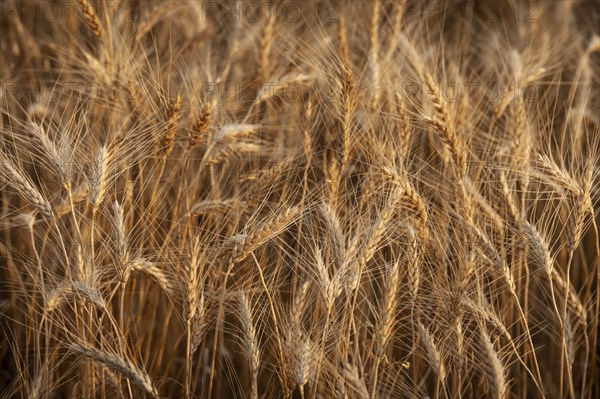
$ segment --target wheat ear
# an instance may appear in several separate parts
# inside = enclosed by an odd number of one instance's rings
[[[104,32],[100,19],[96,13],[94,9],[88,0],[77,0],[87,25],[94,34],[98,39],[102,39]]]
[[[172,293],[173,288],[169,278],[162,269],[157,266],[156,263],[150,261],[144,258],[139,257],[130,261],[127,265],[126,271],[126,275],[125,279],[128,280],[131,271],[136,271],[141,272],[145,274],[154,281],[162,288],[164,292],[168,293]]]
[[[436,114],[436,118],[426,118],[438,131],[443,144],[447,147],[451,154],[455,166],[458,173],[459,178],[465,176],[467,168],[467,161],[466,154],[463,142],[456,132],[450,117],[450,114],[445,104],[443,97],[436,86],[431,75],[425,72],[425,80]]]
[[[70,190],[69,170],[65,159],[68,155],[63,152],[50,137],[42,125],[35,122],[30,122],[30,127],[32,132],[40,141],[45,152],[57,171],[62,184],[68,190]]]
[[[90,201],[94,210],[97,210],[104,198],[108,186],[109,168],[112,161],[112,156],[107,146],[103,146],[99,150],[96,156],[95,163],[94,163],[90,180]]]
[[[420,322],[418,324],[420,335],[423,341],[425,348],[425,352],[427,356],[427,360],[429,364],[434,370],[438,377],[438,384],[443,384],[446,376],[446,372],[441,353],[438,348],[431,334],[427,328]]]
[[[287,229],[293,221],[297,219],[301,213],[301,209],[298,205],[293,207],[288,208],[280,214],[275,216],[264,222],[256,229],[247,234],[243,234],[233,237],[234,247],[231,253],[230,263],[238,263],[243,260],[259,247]]]
[[[15,167],[14,167],[10,161],[4,159],[2,162],[2,170],[0,171],[0,175],[6,183],[13,187],[31,204],[41,213],[47,216],[51,216],[53,214],[52,207],[50,204],[28,178]]]
[[[503,399],[507,398],[509,391],[509,386],[506,380],[506,371],[498,355],[491,342],[490,338],[486,332],[482,330],[482,340],[481,340],[486,360],[484,364],[483,371],[494,393],[494,397],[498,399]]]
[[[192,125],[188,143],[189,150],[195,147],[203,141],[206,137],[211,125],[211,121],[213,112],[213,102],[207,102],[204,106],[202,112],[195,120]]]
[[[180,115],[181,117],[182,100],[181,95],[168,100],[165,105],[164,115],[166,120],[166,127],[161,142],[163,157],[166,158],[170,155],[174,147],[175,141],[175,136],[179,123]]]
[[[143,370],[134,364],[131,360],[123,358],[115,354],[86,345],[88,344],[74,343],[70,345],[70,349],[75,352],[90,358],[109,367],[110,368],[121,373],[132,382],[141,388],[147,393],[151,395],[155,398],[158,398],[158,393],[155,387],[153,386],[151,377]]]
[[[204,260],[200,258],[200,240],[197,235],[194,239],[189,264],[187,265],[186,276],[185,320],[186,324],[186,363],[185,367],[186,375],[186,398],[190,398],[192,394],[191,392],[192,378],[192,357],[196,344],[193,339],[195,329],[199,327],[196,322],[196,317],[199,312],[203,312],[199,305],[203,306],[204,302],[202,287],[199,274]]]
[[[260,364],[260,352],[258,344],[256,332],[253,321],[252,313],[249,300],[244,293],[240,293],[239,297],[240,307],[240,312],[242,327],[244,334],[244,341],[246,353],[249,360],[250,371],[251,375],[251,386],[250,399],[258,399],[258,375]]]
[[[396,187],[389,196],[385,207],[374,224],[368,230],[366,242],[363,244],[361,252],[356,257],[354,262],[347,262],[346,266],[348,275],[347,279],[349,289],[354,290],[358,287],[362,273],[367,263],[372,259],[375,254],[387,228],[389,227],[389,222],[394,216],[398,209],[398,205],[404,194],[404,187]],[[350,250],[356,252],[355,250]]]
[[[380,24],[381,2],[380,0],[374,0],[371,18],[370,37],[371,46],[368,60],[371,73],[371,81],[374,94],[374,107],[377,111],[381,102],[381,83],[382,73],[379,56],[380,56],[380,39],[379,32]]]
[[[374,374],[372,382],[372,388],[371,397],[376,397],[378,370],[381,360],[384,355],[393,332],[393,328],[396,315],[396,305],[397,293],[400,287],[400,257],[388,269],[384,289],[384,295],[383,302],[381,306],[375,333],[375,355]]]

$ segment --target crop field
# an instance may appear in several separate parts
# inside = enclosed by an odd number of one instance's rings
[[[600,4],[597,0],[531,1],[507,0],[330,0],[229,1],[3,0],[0,11],[0,398],[167,398],[204,399],[600,398],[600,237]]]

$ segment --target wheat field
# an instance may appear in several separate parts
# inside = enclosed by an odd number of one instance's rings
[[[0,2],[0,398],[283,398],[290,399],[503,398],[599,398],[600,216],[600,4],[594,1],[440,0],[304,1],[44,1]]]

